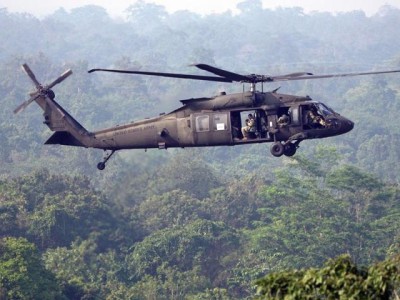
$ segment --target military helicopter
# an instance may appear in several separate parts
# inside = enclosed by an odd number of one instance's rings
[[[309,139],[325,138],[346,133],[353,129],[354,123],[336,112],[321,102],[313,100],[308,96],[287,95],[278,93],[277,89],[270,92],[257,91],[255,85],[281,81],[317,79],[391,73],[398,73],[400,70],[378,71],[322,75],[314,75],[310,73],[302,72],[278,76],[260,75],[255,74],[243,75],[231,72],[205,64],[197,64],[193,66],[218,76],[191,75],[187,74],[105,69],[90,69],[89,73],[100,71],[129,74],[158,76],[174,78],[212,81],[250,83],[250,90],[232,94],[222,93],[213,97],[196,98],[180,100],[183,106],[169,113],[119,126],[91,132],[86,129],[55,101],[55,94],[51,88],[60,83],[73,73],[69,69],[48,85],[41,85],[27,64],[23,64],[22,68],[34,83],[36,90],[30,94],[30,98],[15,109],[14,113],[20,112],[34,101],[44,110],[44,123],[55,133],[44,143],[103,149],[105,154],[103,160],[96,165],[99,170],[103,170],[107,162],[116,151],[124,149],[144,149],[153,148],[164,149],[176,147],[188,147],[227,146],[272,142],[270,152],[274,157],[293,156],[302,141]]]

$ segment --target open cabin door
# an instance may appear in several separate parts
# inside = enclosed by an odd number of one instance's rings
[[[231,111],[230,118],[232,135],[233,139],[233,143],[253,142],[258,141],[270,141],[273,139],[269,131],[271,128],[274,129],[276,128],[276,115],[268,117],[266,113],[263,109],[252,109],[250,110],[243,110]],[[253,119],[252,126],[248,121],[249,119]]]

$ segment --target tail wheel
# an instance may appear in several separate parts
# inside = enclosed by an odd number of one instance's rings
[[[108,161],[115,152],[117,150],[111,150],[111,152],[108,152],[108,150],[104,149],[104,156],[103,161],[98,163],[97,166],[98,169],[100,170],[104,170],[106,166],[107,161]]]
[[[284,153],[283,153],[284,155],[289,157],[293,156],[296,152],[297,148],[295,144],[291,143],[289,143],[284,146]]]
[[[106,165],[105,164],[104,162],[100,162],[97,164],[97,168],[100,170],[104,170]]]
[[[283,144],[279,142],[277,142],[272,145],[270,149],[272,155],[276,157],[279,157],[283,155],[285,150],[285,148]]]

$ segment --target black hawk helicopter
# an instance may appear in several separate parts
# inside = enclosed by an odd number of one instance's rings
[[[160,115],[156,117],[92,132],[86,129],[55,101],[55,95],[52,88],[72,74],[72,70],[68,70],[47,86],[40,84],[27,64],[23,64],[22,68],[34,83],[36,90],[30,94],[30,98],[15,109],[13,113],[18,113],[34,101],[44,110],[44,123],[55,133],[44,143],[103,149],[105,153],[104,159],[96,165],[99,170],[103,170],[111,156],[118,150],[127,149],[143,149],[154,148],[163,149],[178,147],[228,146],[269,142],[273,143],[270,149],[273,156],[293,156],[302,140],[330,137],[346,133],[353,129],[354,123],[336,112],[321,102],[313,100],[308,96],[303,96],[280,94],[275,90],[270,92],[256,91],[256,83],[260,84],[282,81],[317,79],[391,73],[398,73],[400,70],[378,71],[323,75],[314,75],[310,73],[302,72],[278,76],[259,75],[255,74],[243,75],[231,72],[205,64],[197,64],[193,66],[218,76],[210,76],[170,73],[104,69],[90,69],[89,73],[98,71],[156,76],[222,82],[238,82],[250,84],[250,90],[241,93],[229,94],[222,93],[214,97],[180,100],[183,106],[169,113]]]

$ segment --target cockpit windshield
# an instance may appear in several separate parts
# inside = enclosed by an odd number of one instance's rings
[[[328,116],[334,114],[334,111],[322,103],[317,103],[316,106],[318,110],[318,112],[322,114],[324,116]]]

